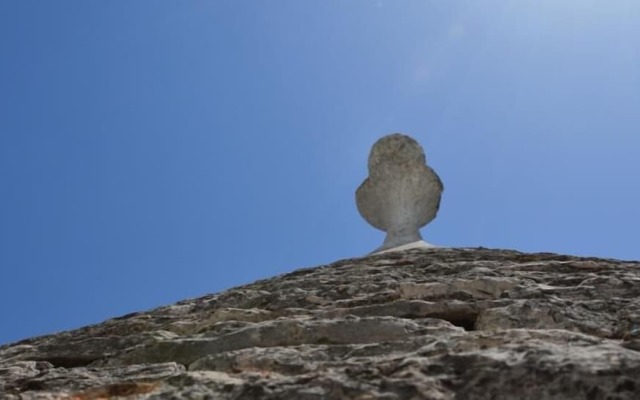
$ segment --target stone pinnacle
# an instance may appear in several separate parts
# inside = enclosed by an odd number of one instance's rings
[[[444,188],[440,179],[433,169],[427,166],[424,151],[416,140],[406,135],[397,133],[382,137],[372,147],[368,161],[369,175],[356,191],[356,203],[360,214],[369,224],[387,233],[383,245],[374,251],[374,253],[397,248],[420,247],[435,247],[422,240],[419,230],[435,218],[439,208],[441,196]]]

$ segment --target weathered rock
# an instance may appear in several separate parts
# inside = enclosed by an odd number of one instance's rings
[[[30,339],[0,347],[0,399],[188,399],[201,398],[224,399],[270,398],[275,399],[316,399],[335,398],[376,399],[640,399],[640,263],[542,253],[537,254],[481,249],[418,249],[380,254],[297,271],[237,288],[145,312],[131,314],[77,330]]]

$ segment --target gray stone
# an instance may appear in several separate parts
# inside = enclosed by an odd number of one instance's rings
[[[529,254],[503,250],[438,248],[387,252],[362,258],[339,261],[330,265],[298,270],[281,276],[145,312],[131,314],[72,331],[30,339],[0,347],[0,398],[9,400],[40,399],[282,399],[595,399],[640,399],[640,263],[542,253]]]
[[[392,134],[379,139],[373,146],[369,155],[368,166],[369,175],[356,191],[357,208],[364,219],[373,226],[387,233],[384,244],[373,253],[404,246],[400,249],[431,246],[422,240],[419,229],[435,218],[439,208],[441,195],[444,187],[439,177],[426,163],[424,151],[417,141],[408,136],[400,134]]]

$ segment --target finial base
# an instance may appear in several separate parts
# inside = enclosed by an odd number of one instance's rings
[[[401,251],[411,249],[421,248],[426,249],[436,248],[440,247],[426,242],[422,240],[414,242],[392,247],[387,247],[389,246],[384,245],[370,253],[371,255],[378,254],[387,253],[385,252]]]

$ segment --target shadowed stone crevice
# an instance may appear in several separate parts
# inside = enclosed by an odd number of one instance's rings
[[[476,330],[476,322],[479,316],[479,312],[467,311],[463,311],[459,312],[453,312],[449,313],[437,314],[432,315],[432,317],[444,320],[450,322],[452,325],[457,326],[462,328],[466,331],[472,331]]]
[[[82,367],[87,366],[101,359],[103,357],[84,357],[80,356],[76,357],[72,356],[53,356],[39,359],[36,358],[33,360],[47,362],[51,364],[57,368],[71,368]]]

